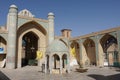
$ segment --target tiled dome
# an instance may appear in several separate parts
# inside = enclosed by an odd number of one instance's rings
[[[62,41],[58,40],[54,40],[52,44],[47,48],[46,53],[59,52],[68,52],[69,51],[68,48]]]

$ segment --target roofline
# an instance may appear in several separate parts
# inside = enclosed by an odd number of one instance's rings
[[[48,20],[38,18],[30,17],[22,16],[18,15],[18,18],[26,19],[31,20],[39,21],[43,22],[47,22],[48,24]]]
[[[89,34],[84,35],[71,38],[70,40],[74,40],[82,38],[91,37],[92,36],[104,34],[117,31],[120,30],[120,26],[118,27],[112,28],[104,30],[102,30],[97,32],[93,32]]]

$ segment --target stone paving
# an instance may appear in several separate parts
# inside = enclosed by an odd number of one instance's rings
[[[92,67],[88,68],[88,71],[83,73],[82,73],[75,71],[75,69],[70,71],[72,72],[68,74],[46,74],[40,71],[40,67],[34,66],[26,66],[26,67],[18,69],[12,69],[0,68],[0,80],[120,80],[120,69],[118,68],[113,68],[103,67],[105,68]]]

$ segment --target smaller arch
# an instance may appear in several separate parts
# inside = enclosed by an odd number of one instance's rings
[[[5,34],[1,35],[3,34],[0,34],[0,37],[4,39],[6,42],[7,44],[7,35]]]
[[[58,54],[53,54],[53,57],[57,59],[55,60],[60,60],[60,58]]]
[[[63,54],[62,57],[62,59],[67,59],[67,54]]]
[[[1,35],[0,37],[0,47],[3,48],[4,52],[2,53],[7,53],[7,42]]]
[[[0,37],[0,50],[1,48],[0,53],[0,62],[3,62],[5,60],[7,53],[7,43],[5,39],[1,36]]]
[[[1,36],[0,37],[0,42],[4,43],[2,44],[7,44],[6,40]]]
[[[62,57],[62,67],[65,68],[66,68],[67,64],[68,64],[67,59],[67,54],[63,54]]]
[[[95,42],[91,39],[87,38],[84,42],[83,45],[86,47],[84,48],[89,47],[95,47]]]
[[[54,61],[54,69],[60,69],[60,59],[59,55],[55,54],[53,55]]]

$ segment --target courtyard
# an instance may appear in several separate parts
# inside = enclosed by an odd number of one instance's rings
[[[81,73],[76,71],[75,68],[70,70],[72,71],[68,74],[67,73],[65,74],[50,74],[48,73],[46,74],[41,71],[40,67],[36,66],[27,66],[19,69],[12,69],[0,68],[0,80],[119,80],[120,78],[120,68],[106,67],[102,68],[98,67],[89,67],[87,72]]]

